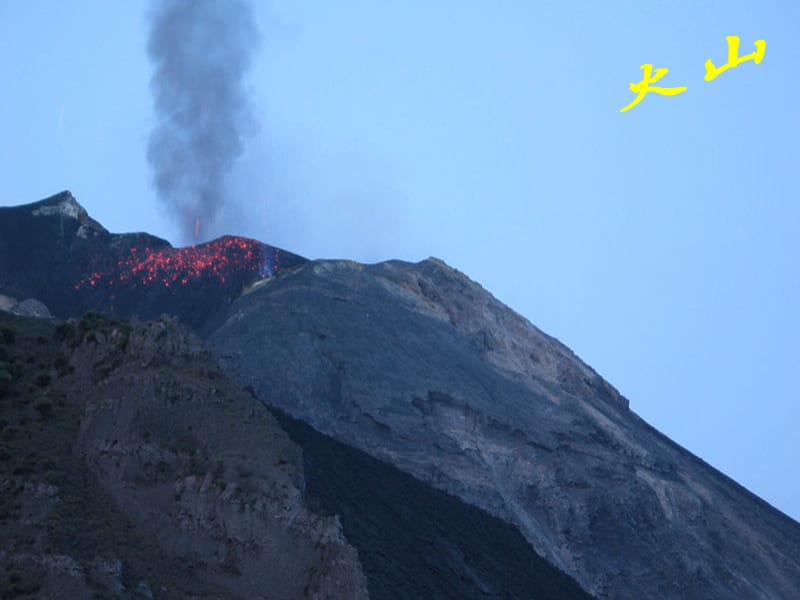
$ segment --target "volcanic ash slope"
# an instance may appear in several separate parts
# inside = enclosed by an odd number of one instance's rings
[[[800,525],[663,436],[630,411],[627,400],[561,343],[538,330],[464,275],[434,258],[415,264],[394,261],[368,266],[346,261],[315,261],[298,267],[232,302],[220,327],[206,340],[223,367],[266,402],[342,441],[514,524],[541,555],[574,577],[593,595],[618,598],[791,598],[800,588]]]

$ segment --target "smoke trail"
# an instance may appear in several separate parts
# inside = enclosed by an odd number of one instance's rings
[[[155,70],[151,83],[157,121],[149,139],[148,154],[158,195],[178,217],[186,240],[200,236],[199,228],[212,222],[224,202],[225,180],[235,160],[242,152],[244,134],[253,130],[255,125],[243,85],[243,78],[249,67],[252,53],[259,41],[251,6],[244,0],[156,0],[152,5],[148,51]]]

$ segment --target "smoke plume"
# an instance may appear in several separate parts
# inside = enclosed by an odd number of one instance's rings
[[[148,154],[158,195],[179,219],[184,236],[189,240],[200,238],[199,228],[212,223],[224,203],[226,178],[235,160],[243,151],[243,137],[255,127],[243,81],[258,41],[258,35],[250,5],[244,0],[156,0],[151,7],[148,49],[155,71],[151,81],[157,122],[149,138]]]

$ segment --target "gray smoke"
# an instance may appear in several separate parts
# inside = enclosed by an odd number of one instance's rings
[[[155,71],[151,82],[157,123],[149,139],[148,154],[158,195],[180,220],[182,230],[188,241],[197,238],[197,227],[212,223],[224,202],[226,177],[243,149],[243,137],[255,128],[243,80],[259,40],[251,7],[245,0],[157,0],[152,4],[148,49]]]

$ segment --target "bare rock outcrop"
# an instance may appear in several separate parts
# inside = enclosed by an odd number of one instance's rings
[[[347,543],[336,516],[322,516],[307,509],[303,495],[304,479],[301,452],[262,404],[230,382],[201,349],[198,340],[173,318],[131,323],[112,321],[96,313],[57,325],[42,320],[2,317],[3,331],[11,331],[14,342],[3,347],[12,381],[3,397],[0,474],[5,521],[0,522],[3,543],[0,565],[11,579],[6,584],[20,593],[34,589],[39,597],[90,597],[94,594],[119,597],[292,598],[367,598],[366,583],[356,551]]]

